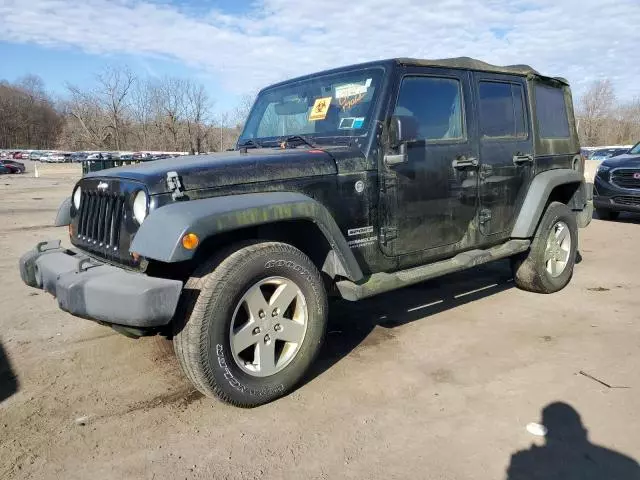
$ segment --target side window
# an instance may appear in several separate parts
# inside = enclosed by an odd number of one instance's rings
[[[526,138],[528,131],[523,87],[518,84],[482,81],[479,84],[481,135],[486,138],[512,137],[517,138]]]
[[[418,125],[419,140],[431,141],[464,139],[464,132],[462,94],[460,81],[456,79],[416,76],[414,77],[405,77],[402,82],[394,114],[398,116],[410,116],[414,117]]]
[[[545,138],[569,138],[570,136],[567,112],[563,89],[542,85],[535,85],[536,114],[540,137]]]

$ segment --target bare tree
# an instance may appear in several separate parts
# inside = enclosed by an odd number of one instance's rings
[[[158,115],[156,119],[156,124],[159,129],[168,131],[171,136],[172,148],[177,151],[179,147],[179,135],[184,114],[185,102],[185,81],[179,78],[165,77],[159,83],[155,90],[155,104]]]
[[[149,147],[150,128],[154,117],[154,90],[155,86],[148,80],[143,80],[137,79],[135,82],[131,92],[131,114],[135,124],[135,134],[137,138],[137,143],[138,149],[147,150]]]
[[[80,126],[79,132],[82,137],[82,143],[90,146],[94,148],[102,148],[105,144],[109,136],[109,127],[107,119],[98,99],[90,92],[86,92],[74,85],[67,85],[67,89],[69,94],[69,98],[65,106],[68,113]]]
[[[113,131],[114,145],[116,150],[120,150],[125,136],[124,127],[126,113],[128,106],[128,95],[135,81],[135,77],[131,71],[126,67],[121,67],[109,66],[102,71],[97,77],[98,87],[97,93],[109,120],[109,128]]]
[[[203,145],[208,134],[208,130],[205,124],[207,121],[212,105],[211,101],[203,85],[187,81],[185,84],[185,119],[187,126],[191,153],[201,153],[203,150]]]
[[[606,122],[606,118],[610,116],[616,100],[612,84],[608,79],[594,81],[586,93],[581,97],[578,110],[580,126],[583,142],[587,145],[595,145],[602,144],[605,136],[604,131]]]

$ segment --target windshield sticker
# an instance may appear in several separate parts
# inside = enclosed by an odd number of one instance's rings
[[[338,129],[343,130],[356,129],[361,128],[364,122],[364,117],[346,117],[341,119]]]
[[[359,84],[347,84],[336,87],[335,92],[335,98],[339,99],[361,95],[366,93],[368,89],[368,86]]]
[[[326,117],[331,104],[332,97],[325,97],[316,99],[312,109],[309,116],[309,121],[324,120]]]
[[[365,85],[368,89],[370,87],[372,82],[372,78],[368,78],[365,83]]]
[[[343,111],[349,110],[356,105],[363,101],[366,95],[364,92],[355,96],[345,97],[338,99],[339,104]]]

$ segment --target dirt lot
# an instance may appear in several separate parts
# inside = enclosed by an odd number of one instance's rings
[[[200,396],[184,381],[170,352],[156,339],[131,340],[91,322],[74,318],[58,310],[56,302],[48,295],[22,285],[17,268],[18,257],[42,238],[66,238],[66,229],[50,227],[59,202],[70,193],[72,180],[3,176],[0,185],[0,478],[123,479],[242,478],[505,479],[513,454],[523,450],[510,467],[511,479],[550,478],[545,468],[564,468],[563,479],[585,478],[585,469],[603,468],[607,474],[595,478],[638,478],[637,465],[622,455],[640,459],[640,369],[640,288],[639,217],[625,217],[617,223],[596,220],[581,235],[582,258],[569,287],[556,295],[542,296],[515,290],[505,261],[474,271],[433,281],[357,304],[338,303],[332,311],[329,341],[311,378],[295,393],[270,405],[251,410],[237,409]],[[530,449],[533,444],[544,446],[545,441],[526,432],[528,422],[540,422],[542,409],[555,402],[568,403],[546,409],[545,422],[550,430],[546,447]],[[571,407],[581,418],[591,444],[587,442]],[[578,372],[582,371],[616,388],[610,388]],[[553,441],[562,434],[564,442]]]

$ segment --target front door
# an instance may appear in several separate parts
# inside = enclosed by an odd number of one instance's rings
[[[479,172],[480,182],[479,192],[480,200],[479,220],[481,233],[486,236],[491,236],[496,240],[508,237],[514,224],[532,175],[533,163],[533,142],[526,99],[526,83],[525,78],[477,72],[474,76],[474,86],[478,107],[481,167]]]
[[[458,70],[448,70],[419,67],[408,67],[401,71],[396,102],[391,114],[411,121],[417,128],[417,138],[406,144],[407,159],[404,163],[383,166],[382,179],[384,183],[386,209],[380,246],[387,255],[398,256],[445,246],[455,249],[455,244],[468,243],[469,233],[476,221],[478,184],[478,149],[475,132],[476,122],[471,103],[470,73]]]

